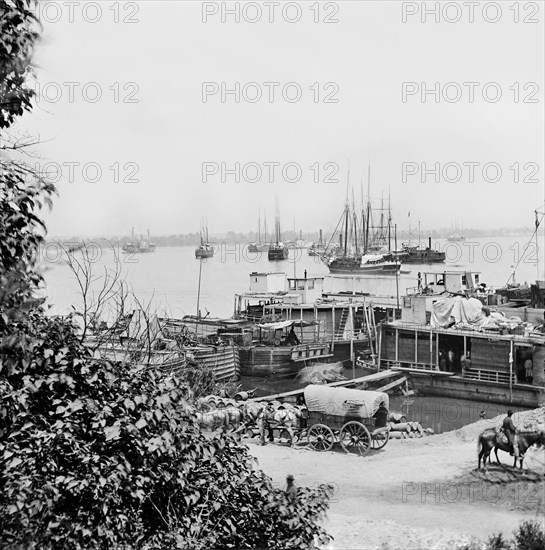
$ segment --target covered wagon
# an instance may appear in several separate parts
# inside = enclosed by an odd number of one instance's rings
[[[308,431],[308,443],[314,450],[323,451],[330,450],[337,441],[343,448],[347,452],[365,455],[370,448],[379,449],[385,446],[389,438],[389,432],[386,424],[389,405],[389,397],[387,393],[316,385],[308,385],[303,392],[308,413],[307,425]]]

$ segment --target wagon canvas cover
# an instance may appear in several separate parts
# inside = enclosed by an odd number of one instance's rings
[[[340,388],[318,385],[310,385],[305,388],[304,393],[306,405],[309,411],[341,416],[352,415],[362,418],[371,418],[378,409],[381,402],[384,402],[386,408],[389,408],[389,395],[383,392],[367,391],[354,389]]]

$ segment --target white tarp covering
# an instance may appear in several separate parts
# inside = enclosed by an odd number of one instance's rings
[[[295,321],[291,320],[288,320],[290,321],[283,321],[274,323],[270,323],[258,324],[257,327],[261,329],[274,330],[282,329],[287,328],[293,325]]]
[[[531,327],[530,323],[525,323],[518,317],[507,318],[503,313],[495,311],[491,311],[488,315],[484,313],[482,304],[478,299],[472,298],[468,299],[460,296],[455,296],[441,299],[434,303],[431,314],[430,325],[434,328],[445,328],[453,326],[457,329],[482,330],[515,329],[518,325],[524,324],[530,331]]]
[[[469,327],[479,328],[485,320],[485,316],[482,310],[482,304],[477,298],[466,298],[458,296],[438,300],[433,305],[430,323],[433,328],[448,328],[452,323],[459,324]]]
[[[343,416],[347,414],[358,416],[361,418],[371,418],[379,407],[380,403],[384,402],[386,408],[389,408],[389,397],[386,393],[317,385],[310,385],[305,388],[304,393],[306,405],[309,411],[320,412],[326,414]]]
[[[346,380],[346,378],[343,374],[344,368],[342,361],[340,361],[333,363],[317,363],[313,365],[305,367],[297,374],[296,379],[300,384],[322,384],[335,381]]]
[[[377,262],[382,261],[384,260],[384,256],[381,254],[371,255],[373,254],[366,254],[368,255],[363,255],[361,259],[361,266],[365,266],[369,263],[373,263]]]

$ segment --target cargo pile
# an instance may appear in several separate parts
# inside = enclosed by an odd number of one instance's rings
[[[388,427],[390,431],[389,438],[392,439],[410,439],[419,438],[435,434],[433,429],[429,428],[425,428],[418,422],[408,422],[405,416],[398,413],[390,413],[388,417]]]

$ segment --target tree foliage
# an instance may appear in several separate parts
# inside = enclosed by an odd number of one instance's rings
[[[0,547],[14,549],[66,550],[79,549],[92,550],[242,548],[309,548],[328,539],[319,522],[325,512],[332,487],[302,489],[295,504],[288,499],[256,465],[247,448],[227,433],[202,433],[187,399],[187,381],[153,367],[97,360],[81,341],[73,319],[48,317],[30,298],[40,278],[34,266],[45,229],[38,212],[55,191],[53,186],[32,175],[23,165],[1,159],[0,190]],[[0,0],[0,130],[8,128],[29,107],[32,94],[24,85],[31,70],[30,58],[37,35],[31,0]]]
[[[229,434],[203,434],[196,423],[194,412],[185,399],[186,388],[177,377],[166,375],[149,367],[116,364],[90,359],[68,322],[34,313],[20,326],[16,343],[2,352],[0,450],[2,469],[0,505],[3,530],[0,547],[53,549],[84,548],[309,548],[325,532],[315,523],[325,511],[329,489],[303,490],[297,505],[292,504],[256,466],[247,449]]]
[[[39,26],[33,9],[36,5],[35,0],[0,0],[0,129],[10,127],[17,116],[22,116],[25,110],[30,110],[34,91],[26,85],[32,72],[31,59],[35,43],[39,35]]]

